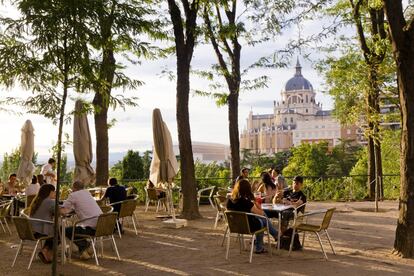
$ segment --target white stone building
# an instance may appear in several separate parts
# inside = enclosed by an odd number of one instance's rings
[[[322,104],[315,102],[315,94],[312,84],[302,76],[301,67],[298,59],[296,66],[296,70],[295,74],[286,84],[281,93],[281,102],[274,101],[274,108],[272,114],[255,115],[250,111],[247,121],[247,127],[241,132],[240,143],[241,149],[250,150],[257,153],[271,154],[276,152],[285,151],[304,142],[311,143],[323,141],[327,141],[331,147],[340,143],[340,139],[357,140],[358,136],[358,130],[356,126],[348,127],[342,127],[338,121],[332,116],[330,110],[322,110]]]

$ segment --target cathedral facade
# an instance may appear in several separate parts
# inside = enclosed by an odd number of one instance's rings
[[[274,101],[273,114],[268,114],[254,115],[251,110],[249,114],[246,128],[242,131],[240,139],[240,146],[242,150],[249,150],[256,153],[270,154],[287,150],[302,143],[314,143],[325,141],[332,147],[340,143],[341,139],[352,140],[356,141],[360,135],[358,127],[352,126],[342,126],[331,114],[331,110],[322,110],[322,104],[316,102],[315,97],[316,94],[311,83],[302,75],[302,68],[298,60],[296,66],[296,71],[294,76],[288,80],[284,88],[281,92],[281,101]]]

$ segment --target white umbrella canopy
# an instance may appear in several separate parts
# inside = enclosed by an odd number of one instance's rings
[[[73,133],[73,149],[75,161],[74,181],[82,181],[86,185],[92,184],[95,179],[95,174],[94,170],[91,166],[92,158],[93,158],[92,151],[92,146],[90,133],[88,121],[87,116],[83,110],[83,104],[81,100],[77,100],[75,106],[74,124]]]
[[[159,109],[154,109],[153,114],[153,133],[154,149],[153,156],[150,168],[150,180],[155,184],[160,183],[167,183],[171,184],[172,181],[178,172],[178,165],[173,149],[172,140],[171,135],[167,126],[163,120],[161,113]]]
[[[21,157],[20,163],[17,172],[17,177],[22,184],[26,187],[30,184],[35,168],[34,164],[32,162],[34,151],[34,129],[31,121],[27,120],[22,127],[20,151]]]

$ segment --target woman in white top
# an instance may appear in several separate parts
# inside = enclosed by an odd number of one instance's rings
[[[26,188],[25,192],[26,196],[30,196],[37,195],[39,191],[40,187],[39,183],[37,181],[37,177],[34,175],[33,175],[31,184]]]

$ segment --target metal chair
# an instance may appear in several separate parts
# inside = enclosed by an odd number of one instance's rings
[[[31,203],[36,196],[37,195],[28,195],[26,198],[26,208],[29,207],[30,207]]]
[[[98,216],[98,222],[97,220],[96,230],[94,235],[76,234],[77,237],[85,239],[89,239],[91,243],[95,260],[97,265],[99,265],[98,256],[97,258],[96,242],[98,238],[101,242],[102,256],[103,254],[103,238],[107,237],[107,240],[111,240],[117,256],[118,260],[120,260],[118,249],[113,235],[117,219],[117,213],[112,212],[110,213],[105,213]],[[71,243],[73,244],[75,235],[75,229],[78,224],[86,220],[92,219],[93,218],[88,218],[83,220],[77,221],[73,226]],[[72,245],[69,247],[72,248]],[[71,250],[70,253],[71,256]]]
[[[145,190],[146,198],[146,205],[145,212],[147,212],[148,208],[150,203],[153,202],[158,205],[157,206],[156,209],[156,214],[158,211],[160,206],[163,204],[166,206],[165,200],[167,199],[165,198],[158,198],[157,193],[155,188],[149,188],[145,187],[144,190]]]
[[[311,232],[315,233],[317,237],[322,251],[326,260],[328,259],[327,255],[325,251],[321,240],[320,233],[326,234],[329,243],[333,253],[335,255],[336,253],[333,246],[328,232],[328,228],[334,212],[336,208],[331,208],[329,209],[310,212],[299,216],[299,218],[308,218],[312,216],[320,214],[324,214],[323,218],[320,224],[310,224],[302,220],[298,219],[293,226],[293,231],[291,240],[290,245],[289,252],[289,256],[292,250],[295,233],[302,231],[304,233],[302,242],[302,246],[304,246],[305,234],[307,232]]]
[[[249,261],[251,264],[252,260],[254,242],[256,238],[256,234],[262,233],[266,232],[269,233],[268,221],[266,217],[251,213],[240,212],[236,211],[226,211],[224,212],[228,227],[228,231],[226,253],[226,260],[228,260],[231,234],[237,234],[239,238],[244,235],[251,235],[251,242],[250,257]],[[262,218],[266,219],[266,226],[260,229],[253,232],[251,231],[248,218],[250,217]],[[268,239],[269,253],[271,256],[271,248],[270,235],[268,235]],[[240,246],[240,250],[244,244],[243,237],[239,241]]]
[[[213,198],[215,203],[215,206],[217,211],[214,225],[214,229],[218,228],[217,227],[218,222],[220,219],[224,219],[224,213],[226,210],[225,206],[223,205],[224,201],[222,201],[222,197],[220,196],[215,195]]]
[[[201,198],[205,198],[209,200],[210,204],[214,209],[216,208],[214,204],[212,199],[214,194],[215,186],[211,186],[206,188],[198,190],[197,196],[198,204],[199,206]]]
[[[12,234],[7,221],[7,217],[10,211],[13,201],[11,200],[9,201],[3,202],[0,206],[0,223],[4,233],[6,233],[6,229],[7,228],[8,231],[10,235]],[[6,225],[6,228],[4,226],[3,223]]]
[[[136,198],[128,199],[123,201],[117,202],[110,204],[112,206],[116,204],[121,204],[121,206],[119,214],[118,213],[117,227],[120,238],[122,238],[121,232],[120,230],[119,219],[123,220],[125,218],[130,217],[132,221],[132,222],[136,235],[138,235],[137,227],[135,222],[136,218],[134,213],[136,209],[137,200],[138,196],[134,197]]]
[[[13,221],[20,239],[21,240],[16,254],[12,264],[12,267],[14,267],[17,257],[22,250],[23,248],[24,242],[29,241],[31,241],[36,242],[35,246],[31,255],[31,257],[27,269],[30,269],[33,260],[36,252],[36,250],[40,242],[54,237],[48,236],[37,238],[34,235],[32,228],[32,226],[30,221],[38,221],[49,224],[53,224],[53,222],[44,220],[30,218],[24,217],[17,217],[13,216]]]

